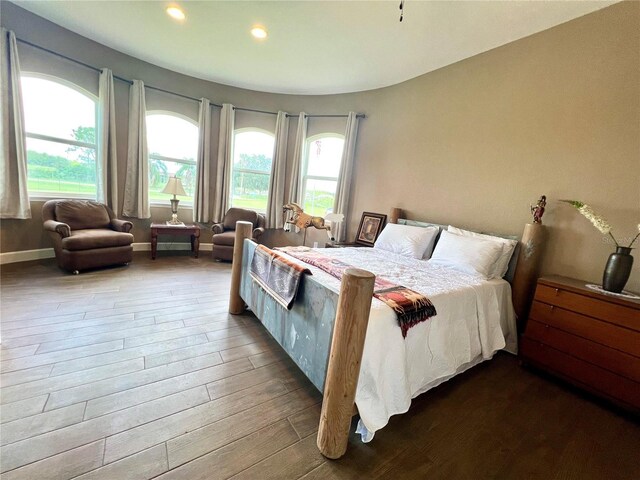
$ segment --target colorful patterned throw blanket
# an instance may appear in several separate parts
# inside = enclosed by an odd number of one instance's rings
[[[279,303],[287,309],[291,309],[299,286],[302,274],[307,273],[311,274],[310,270],[299,265],[287,259],[266,247],[262,245],[257,245],[252,261],[250,274],[253,279]]]
[[[382,301],[395,311],[403,337],[406,338],[407,333],[410,328],[436,315],[436,309],[427,297],[406,287],[394,283],[376,275],[373,296]],[[278,249],[304,262],[317,267],[335,277],[341,279],[345,270],[353,266],[333,258],[325,256],[318,252],[307,247],[283,247]]]

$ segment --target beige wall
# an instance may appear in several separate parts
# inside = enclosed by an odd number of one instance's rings
[[[410,216],[442,223],[451,222],[467,228],[519,234],[523,223],[530,221],[529,204],[545,193],[550,200],[544,219],[552,234],[543,270],[598,282],[612,247],[588,222],[569,207],[557,203],[557,199],[578,199],[591,204],[612,223],[616,237],[630,240],[640,222],[640,3],[634,2],[614,6],[393,87],[376,92],[360,139],[354,196],[354,210],[385,211],[390,203],[408,209]],[[640,261],[638,257],[628,287],[640,292]]]
[[[323,96],[288,96],[249,91],[207,82],[168,71],[106,48],[3,2],[2,25],[15,31],[18,36],[95,65],[111,67],[116,74],[196,97],[205,96],[216,102],[230,102],[240,106],[293,112],[338,113],[354,110],[368,114],[361,123],[352,196],[350,235],[354,234],[362,210],[387,213],[391,206],[405,207],[411,218],[447,223],[480,230],[519,234],[524,223],[530,221],[529,206],[543,193],[550,199],[544,221],[550,230],[550,242],[543,271],[598,281],[612,246],[579,215],[556,201],[563,197],[589,202],[611,222],[618,238],[631,238],[640,219],[640,4],[633,1],[617,5],[403,83],[387,88],[354,94]],[[37,218],[30,221],[3,221],[0,237],[3,251],[49,247]],[[126,153],[126,85],[118,84],[117,91],[119,153],[122,177]],[[91,82],[74,67],[32,52],[37,68],[52,69],[71,80]],[[193,103],[153,93],[154,108],[172,109],[193,116]],[[341,132],[345,120],[333,120],[327,125],[319,120],[309,129]],[[243,114],[242,125],[267,126],[274,118]],[[149,241],[148,221],[136,221],[136,241]],[[640,291],[640,263],[638,259],[627,288]],[[169,211],[165,208],[153,208],[154,219],[164,219]],[[295,119],[291,119],[290,140],[295,136]],[[180,215],[188,221],[191,211],[185,209]],[[26,61],[28,47],[20,47]],[[40,214],[37,203],[33,215]]]

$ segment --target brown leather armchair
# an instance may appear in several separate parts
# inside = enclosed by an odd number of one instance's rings
[[[59,266],[76,274],[81,270],[118,264],[128,264],[132,259],[132,249],[133,236],[130,232],[133,226],[132,222],[117,219],[111,209],[105,205],[94,201],[76,200],[49,200],[43,206],[42,212],[44,229],[48,232],[53,240],[56,258]]]
[[[237,208],[230,208],[225,215],[222,223],[217,223],[212,226],[213,235],[212,240],[213,245],[212,248],[213,259],[220,260],[233,261],[233,250],[235,239],[235,230],[237,221],[247,221],[253,223],[253,231],[252,236],[254,241],[258,242],[260,237],[265,232],[265,216],[252,210]]]

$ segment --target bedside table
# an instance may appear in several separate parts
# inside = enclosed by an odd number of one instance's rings
[[[585,287],[586,282],[558,276],[540,278],[525,331],[520,340],[519,355],[523,362],[543,369],[595,394],[603,397],[627,409],[640,411],[640,302],[599,293]]]

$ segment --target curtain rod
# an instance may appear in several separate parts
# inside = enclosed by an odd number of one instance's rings
[[[349,114],[305,114],[306,117],[325,118],[347,118]],[[366,114],[357,114],[356,117],[359,118],[366,118]],[[296,117],[299,115],[287,115]]]
[[[267,114],[272,115],[276,115],[279,113],[277,112],[260,110],[240,107],[235,107],[234,105],[234,110],[251,112]],[[305,114],[305,117],[324,117],[341,118],[345,118],[349,116],[346,114]],[[287,113],[286,116],[289,117],[298,117],[300,114],[291,114]],[[367,117],[363,114],[357,114],[356,116],[359,118],[364,118]]]
[[[233,109],[236,110],[241,111],[245,111],[272,115],[276,115],[279,113],[277,112],[276,112],[260,110],[234,106]]]
[[[190,100],[200,103],[200,99],[186,95],[171,91],[157,87],[152,86],[148,85],[145,84],[145,88],[158,91]],[[217,104],[212,102],[210,102],[210,106],[213,107],[222,108],[222,105]]]
[[[92,65],[83,62],[65,55],[41,46],[20,38],[16,37],[16,41],[72,62],[99,73],[101,72],[101,69]],[[200,99],[161,88],[145,84],[145,88],[169,94],[197,102],[200,102]],[[277,115],[277,112],[267,111],[233,106],[234,110],[245,111],[273,115]],[[317,115],[305,114],[306,117],[326,117],[345,118],[349,116],[344,114],[330,115],[325,115],[319,114]],[[115,79],[132,85],[134,81],[116,75],[112,75]],[[210,102],[210,106],[220,108],[222,108],[222,105]],[[357,118],[366,118],[365,114],[357,114]],[[297,117],[297,114],[287,114],[287,117]]]
[[[25,40],[19,38],[15,38],[18,42],[22,43],[72,62],[99,73],[101,72],[101,69],[73,58]],[[200,99],[175,92],[170,91],[157,87],[149,85],[145,85],[145,88],[162,92],[198,102],[200,101]],[[131,85],[134,81],[115,75],[113,77],[118,80]],[[212,106],[221,107],[221,105],[211,103]]]

